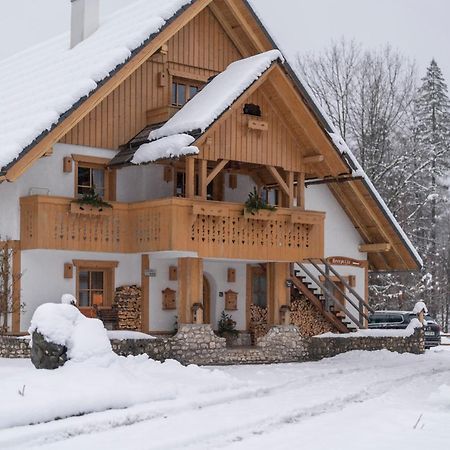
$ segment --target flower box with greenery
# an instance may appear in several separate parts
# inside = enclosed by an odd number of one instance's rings
[[[218,323],[218,331],[217,333],[220,337],[224,337],[226,340],[226,344],[229,346],[234,344],[239,334],[236,328],[236,321],[232,320],[234,319],[224,311],[223,311],[221,315],[220,319]]]
[[[254,192],[250,192],[248,198],[245,203],[244,216],[247,218],[258,220],[270,220],[270,219],[276,211],[276,207],[266,202],[260,195],[255,187],[253,191]]]
[[[79,198],[72,201],[70,208],[71,213],[79,214],[94,215],[112,215],[112,211],[113,209],[112,205],[106,202],[92,189],[87,192]]]

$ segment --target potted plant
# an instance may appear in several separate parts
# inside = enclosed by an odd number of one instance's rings
[[[94,189],[90,189],[84,194],[79,198],[72,201],[71,206],[71,212],[75,213],[84,214],[109,214],[112,209],[112,205],[106,202],[96,193]]]
[[[236,323],[231,316],[227,314],[223,311],[221,315],[220,319],[218,323],[218,335],[225,338],[227,346],[233,345],[238,335],[238,331],[236,329]]]
[[[244,216],[251,218],[253,217],[259,219],[269,219],[272,212],[276,211],[276,207],[266,202],[258,192],[255,186],[254,191],[249,193],[248,199],[246,200],[245,205]]]

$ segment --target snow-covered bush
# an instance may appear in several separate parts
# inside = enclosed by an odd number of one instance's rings
[[[67,347],[67,358],[76,362],[84,361],[93,357],[100,357],[108,355],[113,355],[110,342],[107,335],[107,332],[100,320],[84,317],[73,303],[76,299],[68,295],[63,296],[61,304],[49,303],[44,304],[38,307],[33,316],[29,330],[31,336],[35,332],[40,333],[47,342]]]

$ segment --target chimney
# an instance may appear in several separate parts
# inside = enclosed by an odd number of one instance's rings
[[[71,41],[70,45],[71,49],[94,33],[99,28],[99,4],[100,0],[71,0]]]

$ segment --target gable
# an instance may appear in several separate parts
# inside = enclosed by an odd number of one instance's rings
[[[61,139],[62,143],[88,146],[115,150],[129,141],[148,125],[148,112],[169,106],[170,101],[172,78],[181,78],[192,79],[202,82],[222,71],[232,62],[242,58],[237,49],[209,8],[207,7],[191,20],[167,42],[167,54],[159,53],[151,57],[118,86],[93,110]],[[163,75],[165,82],[160,82]]]
[[[213,161],[224,159],[260,165],[276,166],[290,171],[302,171],[302,165],[302,143],[292,132],[272,101],[268,98],[264,82],[255,91],[243,96],[233,107],[231,111],[206,133],[202,140],[204,143],[201,147],[201,158]],[[262,114],[260,118],[249,115],[243,113],[245,104],[253,104],[259,106]],[[264,130],[253,129],[251,123],[264,125]]]

